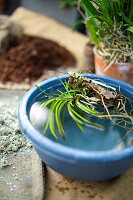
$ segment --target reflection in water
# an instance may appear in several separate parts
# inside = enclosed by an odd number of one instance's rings
[[[49,112],[47,108],[43,109],[41,108],[41,104],[38,102],[37,102],[33,104],[30,111],[30,117],[29,115],[31,123],[38,129],[41,131],[44,127],[47,121]]]
[[[133,131],[129,133],[126,135],[126,132],[124,128],[118,126],[114,126],[115,120],[116,119],[113,119],[114,123],[108,119],[103,119],[97,118],[93,116],[89,116],[89,120],[90,120],[96,123],[99,123],[105,127],[104,131],[90,127],[84,127],[84,132],[81,131],[73,120],[68,113],[66,108],[65,112],[64,123],[65,137],[65,141],[63,140],[59,134],[58,130],[55,122],[55,131],[58,138],[58,140],[54,138],[54,137],[48,128],[47,132],[46,130],[45,136],[58,143],[68,146],[84,150],[94,151],[119,150],[129,146],[133,145]],[[40,101],[41,102],[49,99],[42,93],[40,93],[36,98],[36,103],[32,105],[30,113],[30,120],[31,122],[38,131],[42,134],[44,130],[46,122],[47,122],[49,111],[47,108],[42,109]],[[51,85],[45,92],[52,95],[57,94],[57,88],[62,91],[64,91],[64,89],[61,83],[57,86],[58,85]],[[126,110],[129,111],[131,110],[131,106],[129,102],[126,105]],[[124,95],[124,91],[120,91],[123,93]],[[128,97],[132,99],[132,96]],[[123,139],[125,135],[125,139]]]
[[[84,132],[81,131],[73,120],[69,115],[66,108],[64,122],[65,137],[65,141],[61,138],[59,134],[56,125],[55,128],[58,138],[58,140],[55,139],[48,128],[45,136],[55,141],[64,145],[84,150],[88,150],[93,151],[93,150],[97,151],[112,150],[119,150],[131,145],[133,145],[133,132],[127,135],[126,139],[124,141],[123,138],[126,133],[125,129],[122,128],[118,126],[114,126],[114,122],[113,122],[108,119],[102,119],[91,116],[88,118],[92,121],[96,123],[99,123],[105,127],[105,130],[99,131],[101,130],[90,127],[84,127]],[[36,103],[32,105],[30,113],[30,120],[31,122],[38,131],[42,134],[43,131],[48,118],[49,111],[48,108],[41,108],[41,103],[37,102]]]

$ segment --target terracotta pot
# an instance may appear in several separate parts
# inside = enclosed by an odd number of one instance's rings
[[[112,64],[110,68],[106,71],[104,71],[107,66],[105,63],[105,62],[104,58],[98,55],[96,51],[96,48],[92,49],[94,50],[94,55],[95,69],[95,73],[97,74],[106,76],[121,80],[125,82],[129,83],[133,85],[133,63],[116,63]]]

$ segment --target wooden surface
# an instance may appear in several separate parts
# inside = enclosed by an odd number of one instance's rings
[[[37,154],[33,148],[29,150],[25,150],[23,147],[22,151],[17,152],[16,155],[12,154],[8,154],[8,161],[10,165],[1,169],[0,167],[0,200],[42,200],[44,196],[45,185],[43,186],[42,165],[42,164]]]
[[[84,182],[73,180],[66,178],[47,167],[46,195],[45,200],[103,200],[133,200],[133,168],[130,169],[118,178],[113,179],[109,181],[99,182]],[[82,57],[83,59],[83,50],[85,45],[88,40],[88,38],[78,33],[72,33],[71,29],[65,26],[46,16],[34,13],[34,12],[27,10],[23,8],[18,8],[11,18],[23,26],[26,34],[35,35],[48,38],[58,42],[62,45],[66,47],[73,52],[76,57],[78,61],[78,67],[82,66],[83,62]]]
[[[46,199],[44,200],[133,200],[133,168],[130,169],[122,175],[118,177],[108,181],[96,182],[88,182],[73,180],[69,178],[67,178],[55,172],[51,169],[47,167],[47,174],[46,189],[47,187],[46,194]]]
[[[36,152],[33,147],[29,148],[25,146],[19,149],[19,151],[15,152],[11,152],[7,154],[8,166],[7,166],[3,168],[0,167],[0,200],[42,200],[45,188],[43,184],[43,179],[44,177],[42,176],[43,170],[42,163]],[[3,90],[0,90],[0,106],[5,105],[10,107],[10,109],[17,109],[18,111],[18,106],[20,101],[26,92],[26,91],[5,90],[1,89]],[[0,160],[3,154],[0,151]]]

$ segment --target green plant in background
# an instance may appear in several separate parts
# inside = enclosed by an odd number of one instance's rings
[[[49,98],[42,103],[42,109],[49,107],[49,115],[43,133],[44,135],[48,128],[49,128],[54,137],[57,139],[57,134],[55,130],[55,123],[59,133],[62,138],[65,139],[65,131],[63,125],[63,120],[61,120],[62,116],[63,110],[67,108],[68,113],[82,131],[84,131],[83,126],[89,126],[98,129],[102,130],[105,128],[99,123],[95,123],[88,118],[91,116],[101,119],[105,118],[111,120],[114,124],[119,126],[123,128],[129,132],[133,130],[133,120],[132,111],[127,112],[125,106],[127,99],[124,100],[123,96],[117,93],[115,88],[105,84],[105,83],[84,77],[77,73],[73,72],[69,74],[69,78],[68,82],[63,82],[57,75],[53,73],[61,82],[64,87],[65,91],[61,91],[57,89],[57,94],[51,95],[48,94],[36,85],[37,88]],[[129,100],[131,104],[131,111],[132,109],[132,102]],[[116,120],[113,122],[113,118]]]
[[[81,5],[85,11],[86,14],[85,21],[91,37],[94,43],[97,48],[98,53],[102,56],[107,60],[110,61],[110,65],[115,62],[133,62],[133,0],[81,0]]]
[[[83,20],[78,21],[75,25],[73,29],[73,30],[77,28],[81,23],[85,23],[89,31],[91,38],[97,49],[98,54],[105,58],[106,63],[107,62],[109,61],[109,64],[106,70],[114,63],[126,62],[129,63],[133,62],[133,0],[77,0],[73,1],[69,0],[64,0],[63,3],[67,5],[71,5],[72,6],[76,4],[79,11],[80,9],[85,11],[85,17],[81,10],[81,15],[83,16]]]
[[[70,6],[74,6],[77,5],[77,1],[79,0],[61,0],[59,4],[60,7],[63,8]]]

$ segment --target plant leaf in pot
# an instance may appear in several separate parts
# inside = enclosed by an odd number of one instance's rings
[[[96,73],[99,74],[104,75],[122,80],[131,84],[133,84],[132,76],[133,72],[133,0],[120,1],[116,1],[112,0],[112,1],[101,0],[97,1],[93,0],[91,1],[85,0],[81,0],[81,4],[85,10],[86,16],[85,21],[91,37],[96,47],[95,54],[95,63]]]

